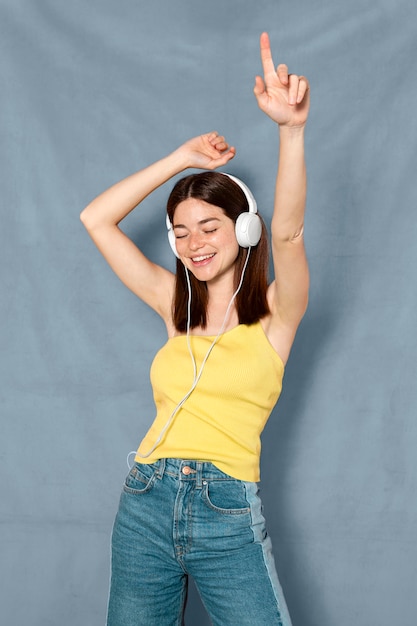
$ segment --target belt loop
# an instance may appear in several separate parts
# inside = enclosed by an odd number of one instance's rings
[[[155,472],[155,474],[158,479],[162,479],[165,470],[166,460],[165,458],[162,458],[158,460],[158,466]]]
[[[203,464],[201,461],[197,461],[196,464],[196,469],[197,473],[196,478],[196,488],[201,489],[202,487],[202,474]]]

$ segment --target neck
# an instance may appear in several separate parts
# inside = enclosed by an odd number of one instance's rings
[[[233,295],[234,291],[233,284],[229,281],[225,281],[221,283],[211,284],[207,283],[208,297],[208,302],[209,308],[212,306],[218,307],[223,305],[226,307],[230,301]]]

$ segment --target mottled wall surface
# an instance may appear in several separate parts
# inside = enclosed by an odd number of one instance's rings
[[[306,236],[312,279],[311,298],[286,371],[284,392],[263,436],[262,491],[279,573],[295,626],[414,626],[416,613],[417,465],[416,305],[417,229],[416,5],[414,0],[291,1],[109,0],[0,0],[0,159],[2,186],[0,234],[0,410],[1,414],[0,551],[2,623],[18,626],[98,626],[104,623],[108,588],[109,538],[129,452],[135,448],[155,416],[148,372],[153,355],[166,339],[163,323],[117,281],[78,222],[81,209],[106,186],[160,157],[191,136],[215,129],[225,134],[238,150],[229,170],[249,183],[266,218],[271,214],[278,136],[272,122],[259,112],[251,90],[259,69],[258,36],[265,29],[270,33],[276,62],[286,61],[292,71],[309,76],[312,86],[312,106],[307,137],[309,188]],[[163,210],[170,183],[150,197],[122,226],[152,259],[170,268],[175,265],[166,241]],[[187,609],[187,626],[209,624],[194,590]]]

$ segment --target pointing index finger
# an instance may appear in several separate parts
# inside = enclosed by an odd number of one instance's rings
[[[260,38],[260,51],[262,64],[265,77],[269,74],[275,74],[275,67],[273,62],[272,55],[270,47],[270,42],[268,34],[265,31]]]

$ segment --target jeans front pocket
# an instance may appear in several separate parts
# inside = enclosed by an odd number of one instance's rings
[[[221,514],[234,515],[240,515],[250,513],[250,507],[246,497],[246,493],[245,484],[241,481],[230,479],[232,480],[220,480],[208,481],[204,484],[202,492],[202,499],[209,508]]]
[[[144,464],[136,462],[129,472],[125,480],[123,487],[124,492],[132,495],[145,493],[151,490],[156,478],[156,469],[154,464]]]

